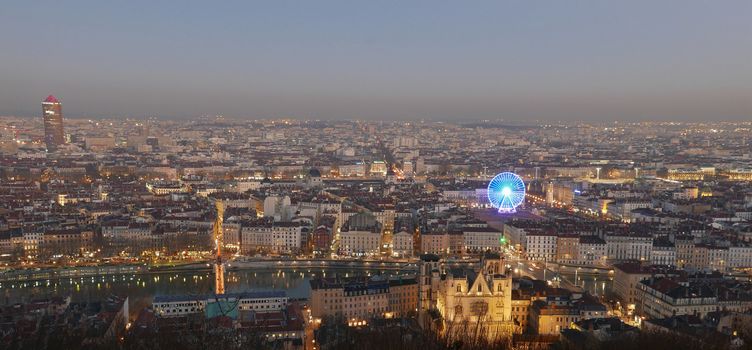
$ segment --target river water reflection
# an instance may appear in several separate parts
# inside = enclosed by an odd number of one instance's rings
[[[73,301],[99,300],[113,294],[129,297],[131,307],[137,309],[149,305],[155,295],[202,295],[211,294],[213,290],[213,274],[208,270],[193,270],[189,271],[138,274],[120,274],[103,276],[22,282],[0,282],[0,304],[5,305],[21,302],[26,302],[36,299],[71,295]],[[225,288],[228,293],[260,290],[279,289],[286,290],[290,298],[308,298],[310,291],[309,279],[319,277],[344,277],[380,275],[407,275],[411,272],[373,269],[330,269],[312,268],[310,269],[282,269],[278,270],[260,269],[253,269],[229,271],[226,275]]]

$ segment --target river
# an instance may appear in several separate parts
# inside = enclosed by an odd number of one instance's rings
[[[7,305],[56,296],[71,296],[72,301],[100,300],[110,295],[128,296],[132,313],[150,304],[155,295],[202,295],[211,294],[213,290],[213,273],[207,269],[196,270],[177,271],[154,273],[138,273],[72,278],[62,278],[49,280],[0,282],[0,304]],[[290,298],[308,298],[310,291],[309,279],[319,277],[343,277],[381,275],[402,275],[415,274],[408,271],[398,271],[387,269],[361,268],[317,268],[256,269],[231,270],[226,273],[225,284],[226,292],[230,293],[247,291],[276,289],[286,290]]]

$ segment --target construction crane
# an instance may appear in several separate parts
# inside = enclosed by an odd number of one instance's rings
[[[224,203],[220,200],[216,200],[216,217],[213,229],[213,233],[216,250],[216,258],[214,266],[215,282],[215,292],[217,295],[221,295],[225,294],[224,273],[224,267],[222,259],[221,251],[223,243],[223,229]]]

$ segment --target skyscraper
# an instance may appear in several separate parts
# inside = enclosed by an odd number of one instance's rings
[[[63,122],[61,104],[53,95],[49,95],[42,103],[43,109],[43,116],[45,132],[44,140],[48,150],[51,151],[56,150],[58,146],[64,144]]]

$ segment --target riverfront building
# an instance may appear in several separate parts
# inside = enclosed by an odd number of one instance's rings
[[[414,277],[397,279],[357,278],[344,280],[322,278],[311,280],[311,295],[310,299],[312,316],[319,319],[329,316],[341,317],[350,320],[354,319],[363,320],[374,318],[388,318],[408,315],[416,309],[418,304],[418,290],[417,281]]]
[[[174,317],[205,313],[209,316],[213,309],[210,305],[214,303],[220,303],[227,307],[223,311],[223,315],[237,318],[238,312],[249,311],[258,313],[271,312],[278,312],[285,309],[289,300],[284,291],[269,291],[267,292],[254,292],[231,294],[226,294],[218,296],[164,295],[166,296],[155,296],[153,303],[153,308],[157,316],[162,317]]]

